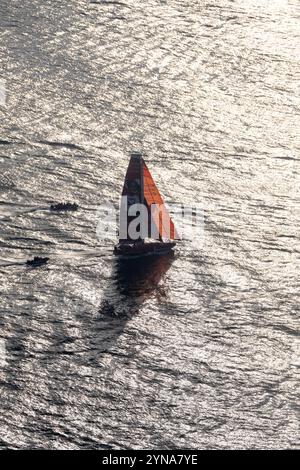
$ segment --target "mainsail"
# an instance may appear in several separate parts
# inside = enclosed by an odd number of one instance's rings
[[[153,227],[160,240],[166,239],[173,240],[179,238],[171,218],[164,204],[163,200],[147,167],[141,155],[134,152],[131,156],[126,175],[122,193],[121,210],[121,220],[127,220],[126,233],[126,237],[122,236],[121,241],[129,241],[131,240],[128,234],[128,226],[135,217],[128,217],[128,210],[131,205],[140,203],[146,206],[148,213],[148,222],[147,233],[149,239],[153,233]],[[125,196],[128,199],[122,198]]]
[[[123,187],[122,196],[127,196],[128,200],[128,206],[136,203],[142,203],[141,192],[141,154],[132,154],[130,160],[127,170]]]

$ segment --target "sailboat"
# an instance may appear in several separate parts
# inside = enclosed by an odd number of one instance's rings
[[[114,249],[114,253],[120,257],[129,258],[150,255],[159,255],[168,253],[172,251],[176,244],[175,240],[179,238],[177,231],[165,205],[158,189],[144,160],[140,153],[132,153],[126,174],[122,193],[120,209],[119,238],[119,242]],[[139,212],[140,219],[137,220],[136,212]],[[143,217],[140,216],[143,211]]]

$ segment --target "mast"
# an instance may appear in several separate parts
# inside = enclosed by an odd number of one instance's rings
[[[141,190],[140,197],[140,203],[143,204],[144,204],[144,183],[143,166],[143,162],[144,162],[141,154],[137,154],[140,160],[140,179],[141,183],[140,186]]]

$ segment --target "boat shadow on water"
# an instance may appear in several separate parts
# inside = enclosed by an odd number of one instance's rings
[[[117,318],[128,318],[138,313],[142,305],[149,297],[155,293],[162,296],[165,295],[163,286],[159,285],[161,280],[167,272],[174,260],[174,252],[165,255],[144,257],[133,259],[115,259],[111,277],[107,287],[99,310],[100,314],[106,317]]]
[[[164,285],[160,282],[171,266],[174,260],[174,253],[170,253],[166,255],[143,257],[138,259],[128,260],[115,259],[111,274],[100,305],[96,322],[93,327],[94,348],[101,352],[106,352],[114,348],[116,341],[123,331],[128,320],[138,314],[143,305],[151,296],[155,296],[157,300],[164,299],[167,295]]]

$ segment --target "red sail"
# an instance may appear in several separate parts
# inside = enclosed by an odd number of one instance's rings
[[[136,241],[136,239],[131,239],[128,230],[130,223],[134,221],[135,216],[128,216],[128,211],[131,205],[140,203],[147,207],[148,217],[148,222],[141,233],[140,240],[146,237],[151,238],[168,239],[173,240],[179,238],[171,218],[165,206],[162,198],[146,165],[140,154],[136,153],[131,155],[130,161],[128,167],[123,188],[120,212],[120,242]],[[151,233],[154,226],[156,234]]]
[[[147,167],[143,159],[142,161],[142,187],[144,202],[147,205],[150,217],[151,213],[151,206],[155,205],[159,206],[159,212],[155,210],[152,214],[152,220],[158,232],[160,239],[178,239],[179,237],[175,228],[172,220],[164,204],[163,200]]]

